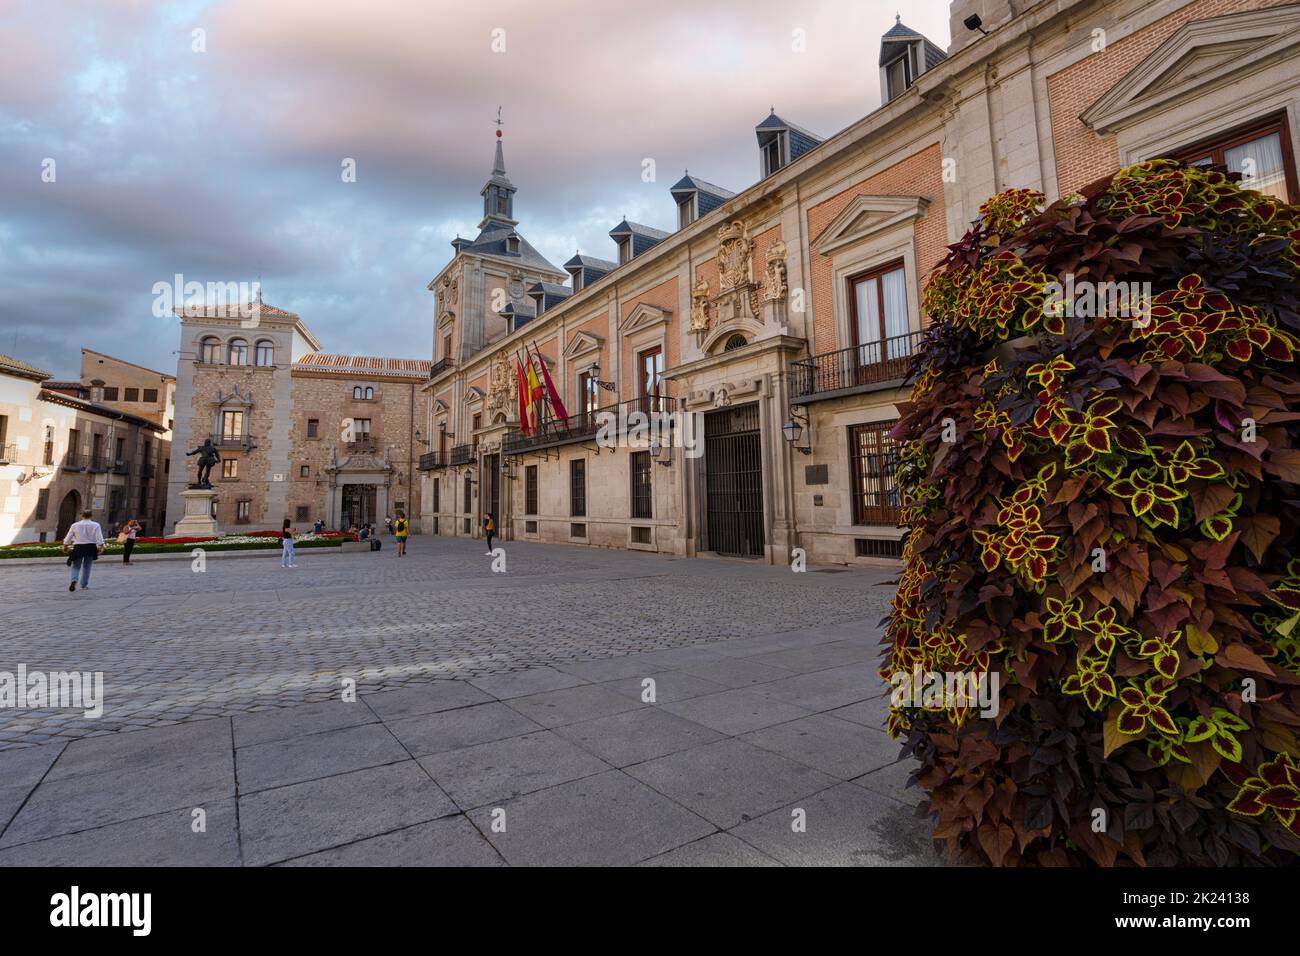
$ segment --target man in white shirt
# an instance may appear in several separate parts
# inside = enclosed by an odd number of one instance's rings
[[[68,590],[75,591],[79,576],[82,590],[87,589],[93,562],[104,550],[104,540],[101,526],[92,519],[92,510],[82,511],[82,520],[76,522],[69,528],[63,543],[65,552],[71,551],[69,562],[71,569],[71,579]]]

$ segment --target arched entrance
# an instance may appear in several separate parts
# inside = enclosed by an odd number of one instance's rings
[[[67,493],[60,504],[58,512],[57,535],[57,540],[62,541],[72,524],[78,520],[81,508],[79,495],[77,491],[73,490]]]

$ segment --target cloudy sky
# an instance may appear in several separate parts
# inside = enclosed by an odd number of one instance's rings
[[[499,105],[521,233],[559,266],[577,250],[611,259],[610,228],[623,216],[670,229],[676,221],[668,189],[685,170],[739,192],[757,179],[758,155],[753,129],[769,109],[824,136],[836,132],[879,105],[878,37],[893,24],[898,3],[879,0],[461,0],[180,0],[0,0],[0,284],[0,349],[62,376],[76,377],[82,345],[165,371],[175,371],[176,320],[153,315],[154,285],[178,274],[200,282],[262,281],[265,302],[300,313],[330,351],[428,358],[433,299],[424,286],[449,260],[454,235],[476,235]],[[945,0],[920,0],[903,10],[905,23],[946,47],[949,12]],[[657,182],[641,181],[645,158],[656,162]],[[343,182],[342,163],[355,160],[356,182]]]

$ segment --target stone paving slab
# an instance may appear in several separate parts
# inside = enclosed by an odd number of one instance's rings
[[[509,542],[511,575],[495,575],[478,563],[477,542],[425,539],[404,562],[341,554],[282,575],[252,559],[222,564],[199,576],[177,561],[96,576],[97,590],[71,603],[39,591],[41,569],[0,570],[0,600],[15,596],[19,626],[0,637],[0,668],[104,670],[105,714],[97,720],[57,709],[0,712],[0,830],[0,865],[675,865],[932,864],[927,823],[912,816],[921,794],[904,786],[913,764],[883,732],[888,688],[877,680],[878,620],[890,593],[878,573],[806,574],[745,562],[676,560],[659,556]],[[60,620],[60,638],[32,641],[40,620]],[[132,627],[105,630],[100,616],[110,607]],[[803,812],[807,829],[790,828],[794,810]],[[206,829],[193,828],[196,808],[206,813]],[[342,690],[354,682],[358,697],[345,704]]]

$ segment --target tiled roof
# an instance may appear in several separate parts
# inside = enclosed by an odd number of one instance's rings
[[[0,354],[0,371],[26,378],[42,381],[50,377],[50,373],[20,360],[4,354]]]
[[[178,316],[191,317],[225,318],[234,316],[239,317],[250,315],[254,307],[252,303],[238,305],[232,304],[206,304],[199,306],[188,306],[178,307],[174,311]],[[260,314],[264,316],[296,320],[301,318],[295,313],[283,310],[265,303],[260,304]]]
[[[146,418],[131,414],[101,403],[97,403],[62,392],[42,388],[38,394],[39,400],[82,410],[117,420],[126,421],[159,433],[169,430],[162,425]]]
[[[292,366],[297,369],[357,374],[376,373],[386,375],[408,376],[414,378],[428,378],[432,363],[428,360],[346,355],[315,352],[302,355]]]

